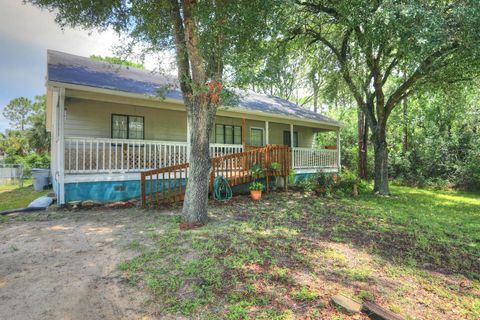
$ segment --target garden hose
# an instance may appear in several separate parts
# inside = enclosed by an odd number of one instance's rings
[[[218,201],[227,201],[231,199],[232,197],[232,190],[227,180],[222,176],[216,176],[214,180],[214,198]]]

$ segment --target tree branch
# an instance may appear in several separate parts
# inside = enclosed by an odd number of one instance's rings
[[[428,74],[432,69],[436,61],[441,58],[447,54],[453,52],[460,46],[456,43],[446,47],[444,47],[436,51],[426,58],[418,67],[407,80],[400,85],[389,98],[385,106],[385,112],[387,117],[391,112],[396,105],[401,99],[402,95],[409,89],[413,87],[417,82]]]
[[[191,81],[190,70],[190,66],[188,54],[185,41],[185,35],[183,22],[181,16],[179,4],[176,0],[170,0],[170,11],[169,13],[173,31],[173,35],[175,40],[176,57],[178,69],[178,76],[182,93],[189,93],[192,91],[190,83]]]
[[[384,85],[388,79],[388,78],[391,74],[391,73],[395,67],[396,67],[398,62],[397,58],[394,58],[387,67],[384,74],[382,78],[382,85]]]

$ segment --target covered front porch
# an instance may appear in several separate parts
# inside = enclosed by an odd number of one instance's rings
[[[188,149],[186,112],[180,108],[164,103],[160,107],[133,105],[107,100],[103,97],[97,100],[87,99],[79,92],[71,91],[65,102],[64,115],[58,120],[64,120],[64,141],[59,147],[63,148],[62,156],[65,182],[85,181],[93,176],[119,180],[131,179],[141,171],[157,169],[188,162]],[[275,119],[271,117],[235,113],[228,110],[218,110],[210,141],[210,156],[214,157],[246,151],[250,146],[259,147],[271,144],[276,145],[286,145],[291,147],[291,169],[304,174],[321,170],[328,171],[337,171],[339,167],[340,152],[338,127],[323,126],[317,123],[303,123],[293,120]],[[318,146],[316,135],[334,131],[337,136],[337,146]]]
[[[67,201],[78,199],[96,199],[103,202],[109,199],[125,199],[138,196],[140,188],[140,173],[189,163],[188,134],[186,114],[183,105],[139,99],[129,99],[103,94],[96,95],[76,90],[59,90],[55,95],[57,105],[53,113],[53,118],[55,138],[52,147],[55,156],[52,160],[52,171],[58,184],[57,188]],[[212,159],[221,156],[239,154],[257,147],[272,146],[288,146],[288,160],[285,164],[285,170],[293,170],[297,174],[306,174],[320,171],[335,172],[340,169],[340,149],[339,126],[281,116],[275,116],[263,113],[243,112],[227,108],[220,108],[217,113],[210,141],[210,155]],[[322,146],[317,144],[318,134],[334,134],[338,138],[335,146]]]

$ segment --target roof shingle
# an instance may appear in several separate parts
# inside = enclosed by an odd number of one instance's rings
[[[160,87],[168,86],[172,88],[166,92],[166,98],[177,100],[183,100],[176,78],[145,70],[108,63],[49,49],[47,53],[48,61],[48,81],[80,85],[146,95],[153,96],[157,95]],[[301,119],[314,120],[334,126],[340,126],[339,122],[275,96],[261,94],[250,91],[236,90],[239,97],[238,104],[233,107],[243,109],[247,112],[251,111],[262,112],[269,114],[288,116]]]

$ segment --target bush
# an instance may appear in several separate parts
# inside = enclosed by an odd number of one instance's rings
[[[48,154],[47,153],[41,154],[33,153],[31,153],[25,156],[16,156],[14,160],[14,164],[19,164],[23,166],[23,173],[24,177],[26,177],[30,176],[32,167],[33,168],[49,168],[50,164],[50,158]]]
[[[260,165],[256,163],[252,165],[249,171],[249,172],[252,176],[254,180],[256,180],[260,178],[264,177],[264,173],[265,169],[260,166]]]
[[[300,188],[303,192],[311,192],[315,189],[316,185],[316,179],[313,175],[312,177],[303,178],[296,183],[296,186]]]
[[[249,190],[254,191],[261,191],[264,189],[264,185],[260,182],[257,182],[256,181],[252,182],[249,186]]]
[[[272,162],[270,165],[270,169],[274,171],[277,171],[281,169],[281,164],[277,162]]]

